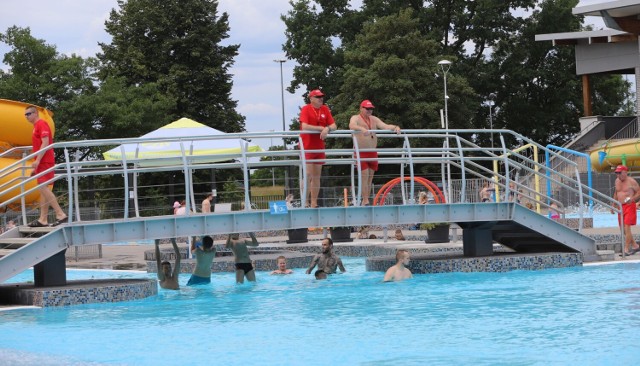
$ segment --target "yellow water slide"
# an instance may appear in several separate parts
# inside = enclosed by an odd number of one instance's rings
[[[632,171],[640,171],[640,139],[627,139],[604,143],[599,149],[592,150],[590,153],[591,165],[594,170],[600,172],[610,172],[618,165],[625,165]]]
[[[27,121],[25,115],[25,108],[30,105],[22,102],[0,99],[0,192],[8,191],[0,195],[0,202],[4,202],[20,194],[21,190],[16,186],[21,182],[24,177],[28,177],[31,173],[31,162],[27,163],[24,167],[21,166],[9,167],[19,161],[22,157],[22,152],[10,152],[11,148],[25,146],[31,147],[31,137],[33,128],[32,124]],[[55,125],[52,117],[53,113],[45,108],[37,107],[40,118],[48,122],[53,133],[55,133]],[[26,203],[31,204],[38,200],[39,196],[38,192],[33,192],[25,197]],[[36,186],[35,181],[26,186],[25,189],[30,189]],[[19,207],[20,202],[13,202],[10,207]]]

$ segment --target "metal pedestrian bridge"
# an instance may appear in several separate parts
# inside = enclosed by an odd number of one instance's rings
[[[541,188],[551,186],[554,193],[560,188],[574,193],[576,207],[592,208],[594,204],[620,212],[620,204],[581,183],[577,165],[573,176],[550,170],[540,158],[542,152],[571,166],[575,163],[512,131],[504,130],[408,130],[398,134],[376,131],[381,141],[391,139],[393,147],[377,148],[379,164],[396,167],[400,179],[392,198],[379,192],[380,199],[375,206],[360,206],[360,159],[359,150],[354,154],[352,131],[338,131],[330,134],[326,154],[325,165],[341,167],[351,175],[349,204],[345,207],[305,208],[307,195],[305,182],[307,161],[303,149],[249,152],[245,141],[276,138],[299,139],[302,132],[251,133],[172,139],[131,139],[67,142],[50,145],[65,161],[56,165],[57,193],[65,203],[69,222],[54,228],[29,228],[23,225],[0,235],[0,283],[33,266],[36,286],[54,285],[65,281],[64,249],[76,246],[138,240],[305,228],[450,222],[462,227],[464,256],[492,256],[494,241],[521,253],[564,252],[580,252],[587,256],[595,256],[595,242],[581,233],[583,212],[579,211],[579,225],[576,230],[546,216],[552,203],[562,215],[567,212],[559,198]],[[212,170],[229,169],[242,172],[244,210],[230,212],[196,213],[193,173]],[[301,208],[289,208],[285,214],[251,208],[250,175],[253,169],[289,166],[299,177],[288,189],[298,193]],[[185,216],[165,215],[144,215],[140,179],[157,173],[178,174],[184,177],[184,194],[187,210]],[[38,188],[27,167],[34,155],[28,154],[0,171],[0,178],[21,171],[20,178],[0,180],[0,197],[9,197],[0,203],[3,210],[19,208],[23,224],[37,213],[24,199]],[[81,208],[87,201],[82,183],[91,177],[110,177],[120,183],[111,188],[121,196],[122,209],[116,218],[89,217]],[[125,146],[159,145],[177,140],[182,148],[173,155],[153,159],[125,153]],[[194,141],[210,141],[214,147],[218,139],[236,139],[239,150],[222,154],[198,154],[192,147]],[[84,159],[76,158],[87,151],[104,151],[120,144],[123,153],[120,160],[106,160],[95,153]],[[418,204],[416,198],[419,189],[442,193],[442,203]],[[492,186],[496,202],[479,202],[478,191],[486,183]],[[487,140],[488,133],[496,136],[501,146],[494,148],[482,148],[475,141]],[[422,172],[439,177],[432,186],[418,187]]]

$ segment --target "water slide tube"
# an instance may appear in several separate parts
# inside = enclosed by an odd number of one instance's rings
[[[8,168],[22,158],[21,153],[12,153],[8,151],[14,147],[27,146],[32,146],[31,137],[33,128],[32,124],[27,121],[25,115],[25,108],[30,105],[22,102],[0,99],[0,192],[10,190],[0,195],[0,202],[4,202],[20,194],[21,188],[10,189],[20,183],[21,177],[25,176],[28,177],[31,173],[31,163],[26,164],[25,170],[18,166],[12,168]],[[45,108],[37,107],[40,118],[48,122],[54,135],[55,133],[55,125],[52,117],[53,113]],[[26,204],[31,204],[37,201],[39,197],[39,193],[33,192],[25,197]],[[36,186],[35,181],[26,185],[25,189],[30,189]],[[20,202],[14,202],[9,207],[14,208],[19,207]]]
[[[601,148],[590,151],[591,165],[596,172],[612,172],[617,165],[625,165],[632,171],[640,171],[640,140],[636,139],[627,139],[618,141],[605,143]]]

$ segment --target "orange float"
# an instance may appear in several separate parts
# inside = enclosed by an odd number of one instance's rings
[[[386,183],[380,188],[373,201],[373,205],[383,205],[386,197],[392,188],[404,181],[408,181],[412,179],[411,177],[406,177],[402,178],[398,177],[391,180]],[[420,184],[432,193],[433,196],[436,203],[445,203],[446,200],[442,191],[438,188],[436,184],[425,178],[419,177],[413,177],[414,181]]]

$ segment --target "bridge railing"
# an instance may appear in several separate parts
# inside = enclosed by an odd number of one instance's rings
[[[56,149],[65,159],[52,168],[58,173],[52,182],[65,183],[64,193],[69,219],[75,221],[84,220],[80,210],[85,207],[79,187],[79,181],[93,177],[116,177],[121,185],[110,188],[121,193],[122,217],[110,217],[125,220],[131,217],[142,217],[145,208],[140,206],[140,177],[161,172],[181,177],[181,184],[184,188],[188,216],[196,206],[193,173],[200,170],[231,169],[242,172],[244,208],[249,211],[253,205],[249,194],[250,172],[254,169],[269,167],[293,167],[297,169],[301,183],[299,195],[302,206],[306,205],[306,189],[307,163],[322,163],[347,169],[351,177],[350,192],[350,203],[358,206],[361,189],[360,162],[368,160],[355,153],[353,148],[331,148],[321,151],[298,149],[249,152],[247,140],[299,139],[302,134],[315,132],[257,132],[206,136],[196,136],[176,138],[137,138],[64,142],[58,142],[47,148]],[[487,181],[507,200],[511,197],[532,203],[541,215],[554,203],[561,203],[544,190],[548,181],[576,194],[578,208],[595,201],[605,208],[620,212],[620,205],[609,197],[601,194],[581,182],[577,164],[554,151],[548,151],[550,156],[571,168],[559,172],[548,168],[528,153],[508,146],[506,141],[518,141],[523,145],[531,145],[540,155],[547,149],[512,130],[404,130],[399,134],[388,131],[374,131],[384,147],[372,149],[359,149],[358,152],[378,152],[378,164],[396,167],[398,180],[396,188],[395,201],[404,204],[414,204],[419,190],[441,191],[446,203],[477,202],[477,187]],[[1,178],[30,164],[36,154],[30,154],[0,170],[0,197],[10,197],[0,202],[0,209],[5,209],[10,205],[20,205],[24,216],[29,211],[22,198],[41,187],[33,181],[48,172],[6,180]],[[142,158],[137,153],[126,155],[124,145],[154,144],[158,146],[178,141],[181,149],[172,157]],[[238,142],[238,149],[220,154],[198,154],[192,150],[195,141],[206,141],[215,146],[218,141],[230,139]],[[105,160],[101,154],[91,154],[89,159],[79,160],[75,151],[105,151],[118,145],[122,146],[121,160]],[[328,134],[328,146],[333,146],[332,140],[345,140],[342,145],[353,146],[355,140],[353,131],[343,130]],[[474,141],[481,141],[481,135],[491,133],[498,137],[499,145],[494,148],[479,147]],[[305,152],[325,152],[327,157],[319,161],[305,160]],[[429,184],[420,179],[428,169],[440,175]],[[544,183],[533,185],[518,179],[518,171]]]

